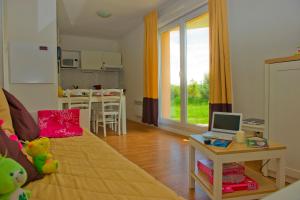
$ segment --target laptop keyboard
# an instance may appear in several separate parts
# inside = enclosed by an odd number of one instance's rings
[[[207,132],[209,133],[204,133],[203,136],[209,138],[223,139],[226,140],[233,140],[234,134],[229,134],[218,132]]]

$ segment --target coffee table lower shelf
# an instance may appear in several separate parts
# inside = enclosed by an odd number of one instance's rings
[[[245,174],[254,180],[258,183],[259,187],[257,190],[252,190],[238,191],[231,193],[227,193],[222,195],[222,199],[231,200],[235,200],[239,199],[240,200],[257,199],[261,198],[277,190],[276,183],[271,180],[270,179],[265,177],[261,174],[247,167],[246,166]],[[211,183],[210,183],[206,174],[200,173],[190,172],[192,176],[194,179],[208,195],[211,198],[213,198],[213,187]]]

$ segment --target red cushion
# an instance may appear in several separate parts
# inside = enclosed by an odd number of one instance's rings
[[[9,105],[11,115],[13,124],[15,131],[16,134],[20,140],[29,141],[31,141],[39,137],[39,129],[36,123],[29,112],[27,110],[19,100],[11,94],[5,90],[3,89],[6,98]]]
[[[35,167],[27,158],[19,148],[18,145],[19,144],[15,141],[10,140],[7,135],[0,131],[0,154],[2,155],[6,155],[6,157],[10,158],[16,161],[25,168],[26,172],[27,172],[28,176],[26,184],[32,181],[37,180],[43,178],[43,175],[38,173],[38,172]]]
[[[76,136],[81,136],[84,130],[80,127],[79,122],[80,110],[78,109],[69,109],[67,110],[46,110],[38,111],[38,123],[41,130],[40,133],[40,137],[58,138]]]

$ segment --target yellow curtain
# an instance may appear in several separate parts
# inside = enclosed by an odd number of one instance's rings
[[[145,28],[144,32],[144,88],[143,111],[143,122],[150,124],[158,125],[158,41],[157,36],[158,32],[157,19],[157,11],[155,10],[146,15],[144,19]]]
[[[151,13],[146,16],[145,17],[145,23],[144,52],[144,97],[153,98],[158,98],[158,47],[157,43],[158,41],[157,36],[158,32],[157,25],[157,13],[156,11],[152,11]]]
[[[209,11],[210,43],[210,73],[209,77],[210,83],[210,95],[209,99],[210,107],[210,118],[211,120],[211,115],[214,111],[231,112],[232,108],[232,94],[231,75],[230,58],[228,37],[227,6],[227,0],[208,0]]]

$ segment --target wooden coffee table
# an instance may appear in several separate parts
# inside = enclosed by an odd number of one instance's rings
[[[203,144],[204,138],[200,135],[191,135],[189,142],[189,187],[194,189],[196,181],[212,200],[231,199],[259,199],[285,186],[285,162],[284,158],[286,147],[282,145],[270,142],[269,147],[267,148],[251,148],[244,144],[240,144],[233,142],[229,147],[225,148],[211,146]],[[268,178],[264,177],[261,173],[246,167],[245,174],[257,182],[260,187],[256,190],[239,191],[231,193],[222,194],[222,167],[224,163],[249,161],[258,160],[267,160],[270,159],[275,159],[278,167],[276,179],[276,183]],[[208,181],[208,177],[202,173],[198,173],[195,167],[195,152],[196,150],[208,159],[213,160],[213,168],[214,174],[213,185]]]

